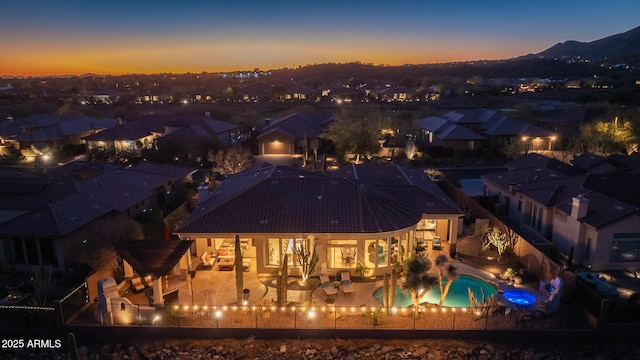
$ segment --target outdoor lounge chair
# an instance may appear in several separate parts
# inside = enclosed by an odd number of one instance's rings
[[[133,289],[134,293],[139,293],[145,289],[145,286],[140,277],[136,277],[131,279],[132,291]]]
[[[344,293],[347,294],[351,293],[355,294],[355,290],[351,281],[349,272],[342,272],[341,275],[342,288]]]
[[[327,296],[336,295],[338,291],[333,285],[329,279],[330,278],[326,275],[320,275],[321,284],[322,288],[326,294]]]
[[[206,269],[212,269],[212,268],[215,263],[216,259],[210,255],[206,251],[201,255],[200,260],[201,258],[202,267]]]
[[[153,287],[153,280],[151,275],[147,276],[142,279],[143,283],[146,287]]]
[[[435,250],[442,250],[442,246],[440,237],[434,237],[432,245],[432,249]]]

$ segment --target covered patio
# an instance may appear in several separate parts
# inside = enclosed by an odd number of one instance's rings
[[[220,271],[218,260],[211,268],[201,266],[201,258],[184,252],[176,259],[178,251],[173,252],[161,245],[164,250],[147,248],[142,244],[133,244],[127,246],[127,251],[119,250],[125,261],[130,262],[134,271],[141,276],[153,274],[153,287],[148,287],[146,291],[136,293],[130,290],[125,295],[133,304],[144,305],[162,305],[157,301],[150,303],[150,292],[161,293],[178,289],[178,305],[216,305],[220,306],[237,305],[236,271]],[[355,292],[346,295],[340,287],[338,279],[331,277],[338,288],[338,295],[328,298],[321,287],[317,276],[309,278],[306,286],[297,285],[301,277],[289,276],[288,302],[300,304],[348,306],[376,306],[380,304],[371,296],[375,289],[383,285],[383,277],[367,277],[361,280],[352,271],[351,275]],[[258,304],[271,306],[272,302],[277,301],[277,290],[270,273],[258,273],[256,261],[252,261],[250,267],[243,272],[243,287],[245,291],[243,299],[252,305]],[[173,254],[174,260],[165,262],[161,270],[152,270],[153,265],[148,257],[155,257],[159,263],[162,256],[172,256],[168,254]],[[430,244],[427,245],[427,254],[433,261],[438,254],[448,254],[449,243],[443,242],[443,250],[432,251]],[[161,283],[161,292],[155,292],[156,283]],[[176,241],[163,241],[159,243],[179,243]],[[188,268],[181,264],[190,264]],[[161,269],[158,263],[155,268]],[[154,295],[153,300],[159,299]]]
[[[178,287],[170,287],[167,275],[174,273],[174,269],[184,269],[185,279],[190,280],[188,275],[191,264],[188,252],[193,242],[192,240],[169,241],[149,240],[131,240],[117,247],[116,251],[124,261],[124,276],[130,280],[137,278],[151,279],[151,283],[146,283],[143,294],[146,299],[143,303],[131,301],[135,304],[164,305],[164,300],[171,295],[176,296],[180,293]],[[191,288],[191,282],[188,280],[188,287]]]

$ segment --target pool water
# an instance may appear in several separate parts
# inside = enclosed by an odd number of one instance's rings
[[[477,277],[470,275],[462,274],[453,282],[445,300],[443,305],[450,307],[470,307],[468,292],[469,287],[475,295],[476,299],[481,300],[483,292],[486,299],[496,294],[497,290],[490,284]],[[410,292],[397,285],[394,306],[401,307],[411,306],[413,303]],[[440,299],[440,290],[438,285],[429,290],[425,296],[419,302],[430,302],[428,303],[438,304]],[[382,286],[373,291],[373,297],[378,303],[383,304],[382,295],[383,291]]]

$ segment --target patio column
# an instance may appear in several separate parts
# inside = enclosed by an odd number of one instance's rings
[[[153,280],[153,301],[152,305],[160,305],[160,306],[164,305],[163,302],[163,292],[162,281],[162,277],[158,277]]]

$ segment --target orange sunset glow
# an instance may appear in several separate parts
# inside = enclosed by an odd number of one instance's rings
[[[405,2],[401,8],[391,3],[366,9],[331,1],[320,9],[309,5],[282,1],[254,11],[234,4],[216,5],[197,2],[184,7],[168,9],[155,1],[155,6],[131,5],[117,1],[106,4],[55,3],[36,1],[0,5],[0,30],[4,35],[0,55],[3,60],[0,66],[0,75],[18,75],[23,76],[90,73],[110,74],[173,72],[229,71],[258,68],[273,69],[318,63],[358,61],[384,65],[418,64],[481,60],[506,59],[540,51],[564,39],[590,41],[603,35],[624,31],[636,25],[637,2],[627,1],[615,11],[595,1],[592,8],[584,6],[577,10],[566,4],[556,5],[549,1],[539,1],[535,5],[517,4],[496,8],[462,0],[455,5],[431,4],[415,1]],[[563,14],[572,14],[576,11],[583,11],[580,22],[559,22],[554,20]],[[599,27],[587,26],[588,21],[598,18]],[[39,4],[37,15],[32,12],[34,2]]]

